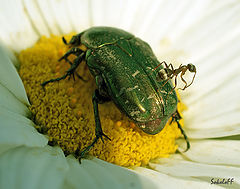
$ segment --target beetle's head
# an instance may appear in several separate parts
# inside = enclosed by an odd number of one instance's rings
[[[68,43],[64,37],[62,39],[64,43],[64,44],[74,46],[76,46],[80,44],[80,39],[79,35],[75,35],[75,37],[74,35]]]
[[[190,64],[187,65],[188,70],[191,72],[192,72],[196,73],[196,69],[195,65],[194,65],[190,63]]]

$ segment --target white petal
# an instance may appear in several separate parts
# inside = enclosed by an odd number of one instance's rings
[[[67,188],[65,189],[72,188],[86,188],[84,189],[93,188],[98,188],[98,184],[93,177],[89,174],[87,169],[85,169],[81,166],[77,160],[71,157],[67,157],[67,161],[70,169],[69,170],[66,175],[66,179],[65,177],[63,188]],[[82,164],[87,162],[83,161]]]
[[[90,9],[89,4],[91,3],[87,0],[79,1],[76,0],[72,1],[59,0],[61,1],[40,1],[24,0],[23,5],[27,20],[29,20],[33,29],[38,36],[44,35],[48,36],[51,34],[59,35],[59,34],[72,32],[74,30],[79,32],[90,27],[90,12],[89,14]]]
[[[18,98],[23,104],[29,105],[28,99],[22,82],[18,74],[16,69],[12,63],[6,52],[5,48],[0,44],[0,67],[1,65],[0,74],[0,80],[1,90],[3,91],[8,89],[9,91],[8,90],[9,94],[11,92],[10,96],[14,98]],[[7,93],[7,92],[3,92],[5,96]],[[2,98],[0,101],[3,101]],[[2,91],[0,94],[2,95]],[[13,107],[8,107],[11,108]]]
[[[164,36],[170,36],[168,37],[172,40],[171,41],[175,42],[179,36],[180,36],[190,27],[204,15],[210,10],[208,9],[215,8],[217,4],[216,2],[214,5],[211,5],[212,1],[207,0],[203,1],[193,1],[189,0],[191,1],[185,1],[185,2],[184,6],[180,15],[174,14],[175,16],[174,23],[175,24],[170,27],[168,32],[166,32]]]
[[[179,189],[193,189],[191,188],[197,189],[210,188],[208,189],[217,188],[222,188],[222,187],[215,185],[210,185],[210,182],[206,182],[195,179],[190,177],[186,177],[182,176],[183,177],[177,177],[169,176],[165,174],[149,169],[140,167],[138,167],[133,170],[135,170],[140,174],[141,174],[149,178],[151,178],[152,182],[158,185],[158,188]]]
[[[2,42],[0,40],[0,48],[2,52],[0,53],[3,54],[10,59],[10,62],[14,65],[17,70],[18,70],[20,66],[19,62],[14,53],[14,52],[4,46]]]
[[[43,12],[44,17],[47,15],[51,15],[52,17],[53,18],[49,17],[49,19],[46,18],[48,25],[51,25],[54,21],[57,26],[55,27],[59,28],[60,33],[68,33],[73,31],[73,26],[70,19],[67,7],[67,1],[63,0],[55,1],[44,1],[40,0],[42,1],[38,1],[41,8],[41,5],[44,5],[44,10],[43,8],[41,9]],[[47,10],[46,7],[46,6],[48,6]],[[50,28],[53,26],[49,26]]]
[[[238,140],[192,140],[191,143],[191,148],[186,152],[182,154],[185,157],[193,161],[210,164],[234,165],[240,165],[240,158],[239,160],[240,154],[240,150],[239,145],[240,147],[240,141]]]
[[[240,5],[238,4],[231,3],[213,11],[198,23],[194,25],[178,43],[182,43],[182,48],[191,56],[190,59],[197,67],[197,75],[193,85],[183,92],[182,96],[189,108],[185,113],[187,132],[191,138],[210,138],[234,135],[240,134],[240,118],[239,120],[240,112],[239,107],[240,101],[238,93],[240,86],[239,80],[240,78],[239,74],[240,66],[239,62],[240,58],[239,54],[240,46],[238,40],[240,36],[240,28],[234,19],[238,19],[240,16]],[[192,76],[189,74],[186,78],[190,80]],[[205,132],[207,128],[208,132]]]
[[[151,163],[149,164],[151,168],[162,173],[163,173],[174,176],[181,177],[196,177],[200,178],[202,177],[204,178],[209,177],[209,184],[211,179],[212,178],[234,178],[235,183],[233,184],[239,186],[240,188],[240,168],[238,167],[225,166],[215,165],[210,165],[199,163],[187,161],[186,160],[174,159],[174,155],[173,158],[163,158],[158,160],[158,163]]]
[[[37,131],[34,127],[34,125],[31,120],[28,119],[24,116],[6,110],[0,107],[0,154],[9,149],[14,147],[23,145],[30,146],[46,146],[48,141],[46,137],[37,132]]]
[[[67,158],[71,171],[67,174],[65,182],[65,188],[69,188],[69,186],[76,188],[104,188],[102,189],[109,188],[123,188],[151,188],[157,188],[149,179],[135,173],[128,169],[105,162],[94,157],[92,160],[87,160],[83,159],[81,164],[75,159],[70,156]]]
[[[162,38],[168,38],[175,41],[175,35],[179,36],[187,28],[200,17],[202,16],[206,8],[210,1],[194,1],[184,0],[177,6],[175,5],[179,2],[176,0],[172,0],[168,1],[154,1],[148,4],[147,9],[150,9],[146,13],[146,4],[143,8],[142,13],[142,17],[138,17],[139,20],[142,20],[142,23],[139,23],[141,33],[147,38],[145,38],[154,48],[158,46]]]
[[[24,147],[22,146],[8,151],[5,153],[0,155],[0,188],[17,189],[39,189],[46,188],[57,189],[61,188],[65,175],[69,168],[63,153],[59,148],[54,148],[47,146],[43,148]]]
[[[240,129],[239,124],[235,124],[237,125],[225,125],[225,127],[219,128],[208,128],[207,130],[205,129],[189,129],[185,130],[186,133],[189,138],[201,139],[206,138],[216,138],[220,137],[231,136],[236,135],[240,133]],[[216,121],[218,121],[217,118]]]
[[[155,184],[151,183],[151,181],[147,178],[140,175],[137,175],[129,169],[124,168],[110,163],[104,161],[96,158],[95,158],[91,161],[93,161],[99,165],[100,166],[104,167],[108,172],[112,174],[112,175],[116,180],[120,181],[123,186],[125,186],[122,188],[139,188],[141,187],[142,189],[147,188],[155,188],[156,186]]]
[[[45,22],[45,23],[52,34],[59,35],[61,33],[61,29],[56,20],[51,4],[51,2],[46,0],[37,0],[36,2],[37,8],[38,6],[39,11]],[[55,0],[54,2],[56,2]]]
[[[105,9],[104,9],[106,4],[105,4],[104,0],[93,0],[89,8],[90,8],[92,19],[91,17],[93,24],[92,22],[93,26],[95,25],[99,26],[100,25],[104,25],[104,15]]]
[[[92,26],[92,17],[91,12],[90,5],[92,2],[93,1],[85,0],[80,0],[82,1],[77,0],[73,0],[71,1],[66,1],[67,5],[66,8],[67,13],[69,16],[70,17],[69,22],[73,25],[74,31],[80,32]]]
[[[33,45],[39,37],[32,26],[23,6],[22,2],[17,0],[11,0],[7,1],[1,1],[0,14],[0,23],[1,27],[0,34],[0,38],[10,49],[15,51],[18,52],[23,49],[24,49]]]
[[[145,13],[142,10],[144,6],[146,8],[147,5],[149,5],[146,1],[142,0],[137,0],[133,1],[123,0],[120,6],[118,5],[116,5],[120,7],[120,10],[118,7],[117,10],[111,10],[108,7],[109,11],[116,12],[118,13],[116,14],[121,16],[119,17],[121,18],[117,19],[117,17],[114,18],[118,20],[113,20],[111,21],[114,22],[115,27],[117,27],[125,29],[125,30],[133,33],[134,34],[138,35],[140,33],[137,33],[138,29],[138,26],[143,24],[143,19],[138,19],[140,18],[144,18]],[[153,3],[153,2],[154,1],[150,2]]]
[[[236,23],[240,15],[239,11],[240,7],[239,3],[237,1],[233,2],[230,2],[211,11],[206,14],[203,14],[202,20],[195,20],[194,24],[185,31],[182,36],[179,36],[179,40],[175,41],[178,45],[181,45],[181,48],[185,50],[193,56],[195,61],[197,56],[198,57],[205,54],[204,52],[209,52],[216,47],[223,41],[227,41],[225,40],[236,31],[234,30],[239,31],[239,25]],[[231,30],[228,29],[231,28]]]
[[[216,96],[216,94],[220,94],[222,97],[232,91],[236,92],[239,86],[238,78],[240,65],[238,64],[240,59],[239,53],[240,46],[237,40],[240,35],[240,29],[239,34],[217,48],[207,56],[200,60],[200,62],[197,62],[197,75],[196,80],[189,90],[184,91],[183,95],[188,95],[189,100],[188,101],[189,105],[198,106],[198,108],[200,104],[200,100],[206,100],[209,94],[213,101],[213,96]],[[219,102],[219,106],[226,102],[226,100],[235,100],[231,98],[218,98]],[[231,96],[235,97],[235,93],[232,93]],[[204,105],[208,102],[204,102],[203,105]],[[216,106],[214,103],[211,104]],[[218,55],[221,54],[221,56]]]
[[[32,25],[32,26],[36,32],[39,36],[45,35],[46,36],[50,36],[50,31],[47,24],[46,25],[46,20],[44,18],[37,2],[38,1],[28,0],[24,0],[23,2],[23,6],[24,6],[27,18],[29,19]]]
[[[113,26],[117,27],[117,22],[121,20],[121,17],[123,10],[124,3],[121,1],[115,2],[117,1],[105,0],[94,0],[91,2],[91,6],[92,20],[94,26]],[[120,27],[119,25],[118,27]],[[136,1],[135,2],[136,4]]]
[[[13,112],[18,113],[22,115],[29,116],[30,114],[30,112],[26,105],[19,101],[10,91],[0,84],[0,107]]]

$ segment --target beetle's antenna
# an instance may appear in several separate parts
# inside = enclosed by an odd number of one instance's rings
[[[63,37],[62,36],[62,40],[65,45],[69,45],[68,44],[65,38]]]

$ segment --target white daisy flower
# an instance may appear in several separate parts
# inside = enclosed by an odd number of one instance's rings
[[[136,1],[72,0],[35,1],[29,0],[19,1],[15,0],[1,1],[0,12],[0,121],[0,188],[92,188],[233,188],[240,188],[240,149],[240,118],[240,101],[238,93],[240,86],[240,53],[240,28],[238,22],[240,15],[240,4],[237,0],[225,1],[217,1],[213,0],[197,1],[184,0],[180,2],[175,0]],[[168,158],[160,158],[149,162],[148,167],[135,167],[130,169],[106,162],[97,158],[83,159],[81,164],[71,155],[66,157],[60,147],[49,147],[47,136],[40,134],[34,127],[35,125],[31,119],[30,104],[21,79],[16,70],[21,66],[15,54],[33,45],[42,36],[67,34],[74,31],[79,32],[91,27],[101,25],[121,28],[132,33],[150,44],[160,61],[171,62],[176,65],[180,63],[193,63],[197,68],[197,75],[192,86],[181,92],[182,101],[189,107],[184,113],[185,125],[184,129],[190,140],[191,148],[186,152],[172,155]],[[185,141],[179,140],[179,151],[185,150]],[[188,74],[186,78],[191,79],[192,75]]]

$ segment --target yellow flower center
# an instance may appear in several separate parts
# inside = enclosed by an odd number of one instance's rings
[[[74,153],[78,150],[81,151],[91,143],[95,136],[95,124],[92,101],[92,95],[96,87],[95,81],[88,69],[86,64],[82,63],[77,70],[77,73],[83,77],[88,82],[84,82],[76,77],[75,81],[71,78],[48,84],[44,91],[40,84],[45,81],[50,79],[59,77],[65,74],[70,65],[64,61],[58,62],[58,60],[68,49],[63,43],[60,36],[52,36],[49,38],[43,37],[31,48],[22,51],[19,55],[21,66],[19,71],[31,104],[30,108],[33,114],[37,129],[49,136],[49,144],[60,146],[66,154]],[[156,135],[150,135],[146,134],[142,131],[122,113],[118,109],[112,102],[99,105],[99,109],[102,127],[105,134],[112,139],[111,141],[107,140],[103,143],[100,139],[90,151],[89,154],[97,157],[103,160],[123,166],[134,166],[147,165],[150,160],[159,157],[167,157],[176,151],[177,147],[174,140],[182,134],[174,121],[170,126],[170,121],[160,133]],[[179,103],[177,108],[180,112],[185,108],[183,104]],[[72,35],[68,35],[65,39],[69,40]],[[70,59],[73,60],[74,56],[70,55]],[[179,122],[183,125],[183,119]]]

